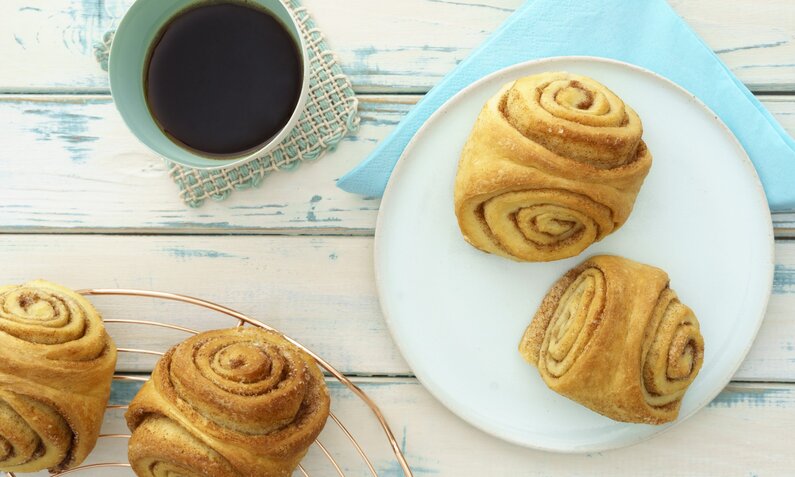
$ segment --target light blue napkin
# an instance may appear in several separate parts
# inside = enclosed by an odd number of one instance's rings
[[[433,112],[463,88],[486,75],[513,64],[542,57],[580,55],[609,57],[642,66],[670,79],[692,92],[718,114],[732,130],[746,149],[762,179],[771,208],[777,211],[795,209],[795,142],[752,94],[668,5],[664,0],[530,0],[516,11],[488,40],[450,73],[417,104],[396,129],[366,160],[338,181],[338,186],[346,191],[368,196],[381,196],[391,173],[404,148],[419,128]]]

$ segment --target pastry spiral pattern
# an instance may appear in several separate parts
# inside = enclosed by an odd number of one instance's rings
[[[642,184],[651,167],[652,157],[642,138],[643,130],[639,116],[608,88],[590,78],[566,73],[546,73],[520,79],[507,85],[484,106],[461,155],[454,190],[455,211],[461,231],[468,242],[480,250],[520,261],[550,261],[576,256],[589,246],[620,228],[629,217]]]
[[[236,328],[201,333],[172,348],[157,364],[151,378],[132,401],[126,415],[128,425],[132,432],[129,448],[129,460],[136,474],[142,477],[202,476],[235,477],[290,477],[310,446],[322,430],[329,414],[330,400],[323,376],[312,358],[279,335],[259,328]]]
[[[654,424],[661,424],[676,420],[683,396],[701,368],[704,354],[704,342],[697,319],[690,308],[684,305],[670,288],[667,274],[660,269],[615,256],[596,256],[570,271],[555,284],[543,301],[520,344],[520,352],[527,362],[536,366],[542,378],[551,389],[599,413],[618,421]]]
[[[13,472],[60,471],[74,467],[83,462],[96,443],[109,396],[117,354],[115,345],[105,331],[100,315],[86,299],[72,291],[49,282],[38,280],[21,285],[0,287],[0,470]]]

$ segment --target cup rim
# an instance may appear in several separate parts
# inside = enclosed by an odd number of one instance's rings
[[[148,3],[158,3],[163,0],[136,0],[124,15],[117,28],[109,52],[108,67],[109,87],[114,106],[133,135],[148,149],[159,157],[166,160],[189,168],[210,171],[230,168],[244,164],[261,157],[277,148],[294,129],[303,113],[308,99],[310,82],[311,67],[306,38],[302,30],[301,25],[293,11],[284,0],[276,0],[285,10],[296,35],[302,62],[302,82],[298,100],[292,114],[281,130],[268,141],[259,148],[228,159],[206,156],[192,150],[179,146],[190,155],[199,160],[206,161],[212,161],[218,164],[194,164],[179,158],[168,157],[140,137],[131,125],[132,119],[124,108],[120,107],[113,85],[114,51],[117,47],[119,34],[129,28],[130,19],[137,10],[145,8]],[[271,11],[271,9],[261,4],[259,0],[246,0],[240,1],[230,0],[229,3],[247,3],[252,2],[263,9]],[[185,8],[207,2],[207,0],[191,0]],[[157,27],[159,32],[179,11]],[[154,117],[150,114],[150,119],[155,122]]]

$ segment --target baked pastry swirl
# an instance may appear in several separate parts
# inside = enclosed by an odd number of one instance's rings
[[[329,414],[330,400],[323,376],[313,359],[279,335],[259,328],[236,328],[199,334],[172,348],[157,364],[151,378],[131,402],[126,417],[132,436],[129,446],[129,461],[137,475],[143,477],[286,477],[292,474],[314,440],[322,430]]]
[[[100,315],[86,299],[72,291],[49,282],[38,280],[18,286],[0,286],[0,470],[13,472],[60,471],[74,467],[83,462],[96,443],[109,397],[117,354],[116,346],[105,331]]]
[[[462,152],[455,184],[455,210],[461,231],[468,242],[480,250],[520,261],[550,261],[576,256],[593,243],[599,241],[622,226],[632,211],[636,197],[652,163],[652,157],[642,138],[643,128],[639,116],[617,96],[603,85],[587,77],[564,73],[545,73],[520,79],[505,86],[485,105]]]
[[[526,361],[537,367],[542,378],[551,389],[599,413],[618,421],[654,424],[661,424],[676,420],[683,396],[701,368],[704,354],[704,343],[697,319],[690,308],[681,303],[675,292],[670,289],[668,275],[660,269],[615,256],[596,256],[570,271],[555,284],[545,298],[520,343],[520,352]]]

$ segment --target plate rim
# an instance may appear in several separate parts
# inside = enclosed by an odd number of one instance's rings
[[[479,430],[498,439],[526,448],[561,454],[581,454],[614,450],[630,447],[660,436],[688,420],[714,400],[732,381],[733,377],[744,362],[755,342],[765,318],[772,294],[775,268],[775,236],[772,217],[764,187],[757,171],[747,152],[733,132],[716,113],[695,95],[674,81],[644,67],[611,58],[582,55],[548,57],[516,63],[488,74],[471,83],[449,98],[423,122],[407,144],[396,163],[385,188],[378,211],[374,236],[373,257],[376,290],[379,300],[379,306],[393,341],[416,378],[433,397],[458,418]],[[403,345],[396,337],[395,321],[390,315],[381,297],[384,293],[383,276],[378,260],[381,240],[383,233],[381,227],[391,192],[394,187],[394,179],[405,165],[406,159],[434,123],[466,95],[498,77],[538,65],[567,61],[604,63],[633,70],[637,73],[650,76],[671,86],[693,100],[695,104],[707,112],[732,141],[740,153],[740,158],[764,207],[762,215],[766,220],[765,228],[768,244],[766,281],[763,285],[765,301],[755,322],[749,342],[741,351],[718,389],[709,393],[688,414],[680,414],[676,420],[658,428],[657,432],[635,438],[631,442],[563,448],[544,446],[507,436],[499,432],[499,426],[493,426],[477,420],[463,412],[452,401],[444,391],[431,380],[426,380],[417,372]]]

